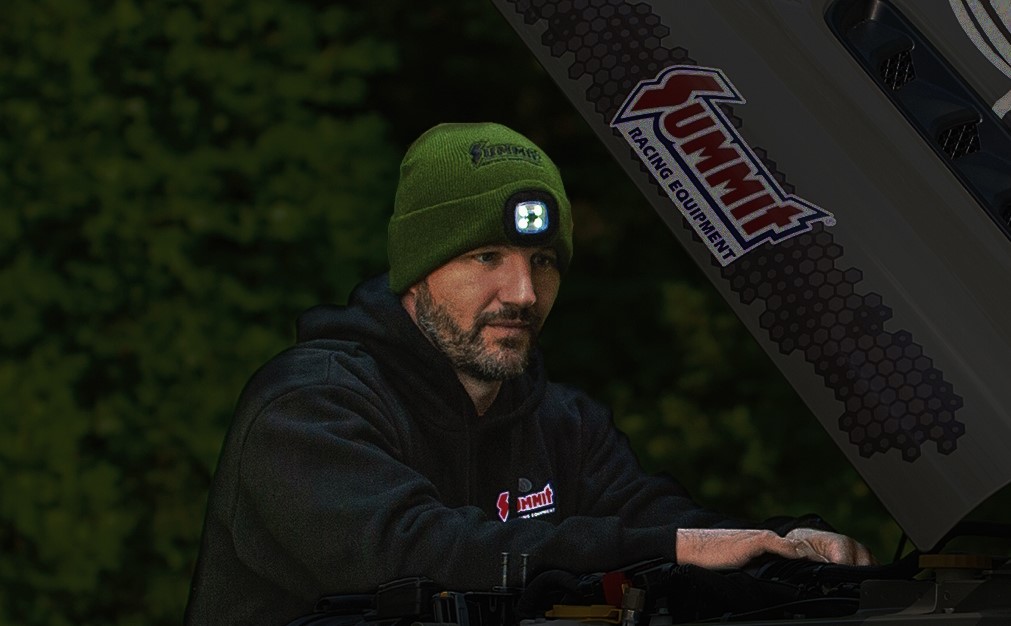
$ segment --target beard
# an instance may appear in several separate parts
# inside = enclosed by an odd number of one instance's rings
[[[448,357],[455,368],[473,378],[486,382],[507,380],[523,373],[528,366],[537,330],[541,324],[541,317],[531,307],[519,307],[507,304],[498,311],[482,313],[475,318],[472,328],[466,332],[456,323],[444,305],[435,303],[426,282],[418,284],[415,305],[416,322],[427,338]],[[525,337],[508,337],[496,339],[489,346],[482,335],[483,327],[499,321],[524,322],[527,326]]]

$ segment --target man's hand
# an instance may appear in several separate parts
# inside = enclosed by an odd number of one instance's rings
[[[741,529],[678,529],[676,539],[676,550],[678,563],[695,565],[709,569],[736,569],[742,567],[755,558],[764,554],[774,554],[787,558],[808,558],[817,561],[856,565],[869,565],[875,562],[873,557],[865,547],[848,537],[834,533],[809,529],[795,529],[782,538],[771,530]]]
[[[867,548],[850,537],[831,532],[804,528],[791,530],[784,539],[794,542],[799,556],[817,561],[828,562],[839,564],[867,566],[876,564],[876,560]]]
[[[777,554],[786,558],[797,558],[801,556],[794,541],[781,537],[771,530],[743,529],[678,529],[676,537],[676,548],[677,562],[681,564],[691,564],[710,569],[736,569],[742,567],[755,558],[767,553]]]

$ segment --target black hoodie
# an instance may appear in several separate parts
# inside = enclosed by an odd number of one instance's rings
[[[546,381],[539,354],[524,375],[504,383],[492,407],[480,417],[448,361],[419,331],[381,275],[357,287],[347,307],[316,307],[299,317],[297,344],[261,367],[243,391],[220,458],[209,501],[202,546],[187,613],[188,624],[282,624],[310,612],[320,595],[369,591],[395,578],[420,575],[454,590],[489,589],[501,581],[501,553],[530,554],[530,573],[549,568],[581,573],[607,570],[659,556],[674,561],[676,528],[742,525],[696,506],[673,480],[645,475],[607,410],[580,392]]]

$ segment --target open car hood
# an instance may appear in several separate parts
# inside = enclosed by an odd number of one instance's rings
[[[713,2],[660,0],[492,0],[801,395],[833,439],[917,546],[927,550],[981,501],[1011,481],[1011,227],[1011,2],[1004,0],[750,0]]]

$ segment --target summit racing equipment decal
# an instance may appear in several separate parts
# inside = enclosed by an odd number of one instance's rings
[[[778,242],[811,230],[816,222],[835,225],[835,218],[822,208],[786,192],[718,107],[719,103],[744,104],[745,100],[720,70],[695,66],[673,66],[662,71],[655,79],[642,81],[632,90],[610,125],[618,130],[723,267],[765,242]]]
[[[555,512],[555,494],[549,481],[542,490],[532,494],[519,496],[516,500],[516,511],[519,518],[531,518]],[[508,520],[510,512],[510,491],[503,491],[497,496],[496,507],[499,519],[504,522]]]
[[[534,517],[549,513],[554,512],[554,493],[549,482],[543,489],[536,493],[517,498],[517,511],[522,518]]]

